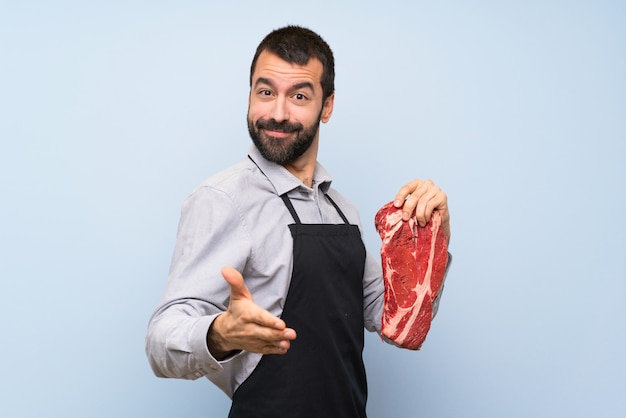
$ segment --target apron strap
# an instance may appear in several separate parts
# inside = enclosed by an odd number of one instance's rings
[[[284,202],[292,216],[297,224],[302,224],[290,200],[287,196],[287,193],[280,196]],[[345,224],[349,225],[350,224],[348,220],[337,204],[335,202],[327,193],[323,193],[327,199],[335,208]],[[262,171],[258,164],[254,161],[250,155],[247,157]]]
[[[288,198],[286,193],[280,196],[284,202],[292,216],[293,217],[296,224],[301,224],[301,222],[289,198]]]
[[[349,222],[346,217],[338,206],[334,201],[329,195],[325,193],[325,196],[329,201],[336,209],[338,213],[341,217],[343,220],[345,224],[349,224]]]
[[[291,202],[286,193],[280,196],[283,201],[297,224],[302,224]],[[327,199],[335,208],[342,219],[346,225],[350,224],[348,220],[337,204],[335,202],[328,194],[324,193],[324,194]]]

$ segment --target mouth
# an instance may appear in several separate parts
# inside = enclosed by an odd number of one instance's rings
[[[298,131],[283,131],[271,130],[263,129],[267,136],[274,138],[286,138],[292,135]]]
[[[286,138],[296,134],[302,129],[302,125],[298,123],[291,123],[286,121],[280,122],[273,120],[262,120],[262,119],[256,122],[256,127],[259,131],[263,131],[268,136],[275,138]]]

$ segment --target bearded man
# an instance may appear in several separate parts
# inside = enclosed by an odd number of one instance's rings
[[[334,104],[334,59],[331,49],[319,35],[302,27],[288,26],[269,33],[259,45],[251,65],[247,124],[253,143],[245,159],[205,181],[184,201],[173,259],[164,296],[150,320],[145,349],[156,376],[189,379],[208,378],[233,399],[229,417],[366,417],[367,384],[362,357],[365,330],[380,333],[384,288],[379,258],[365,250],[358,210],[331,186],[331,176],[318,161],[319,125],[330,120]],[[450,229],[446,195],[432,182],[415,179],[399,189],[394,198],[395,207],[402,208],[405,220],[414,215],[424,225],[435,211],[441,212],[445,234],[449,237]]]

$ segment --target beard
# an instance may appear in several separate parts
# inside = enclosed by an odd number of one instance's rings
[[[321,118],[321,111],[316,122],[306,127],[299,123],[291,123],[287,121],[278,122],[274,119],[268,120],[264,119],[260,119],[255,123],[247,116],[248,131],[253,142],[263,157],[270,161],[282,165],[290,163],[294,161],[306,152],[314,141],[318,131]],[[295,133],[295,140],[291,137],[279,138],[265,134],[267,130],[289,133]]]

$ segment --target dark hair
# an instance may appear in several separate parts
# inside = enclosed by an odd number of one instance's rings
[[[323,69],[321,80],[324,102],[334,91],[334,59],[332,51],[327,43],[316,33],[308,29],[302,27],[290,25],[273,31],[266,36],[258,46],[251,65],[250,76],[250,85],[252,85],[252,78],[259,55],[266,50],[278,56],[287,62],[300,65],[306,65],[310,58],[316,58],[322,63]]]

